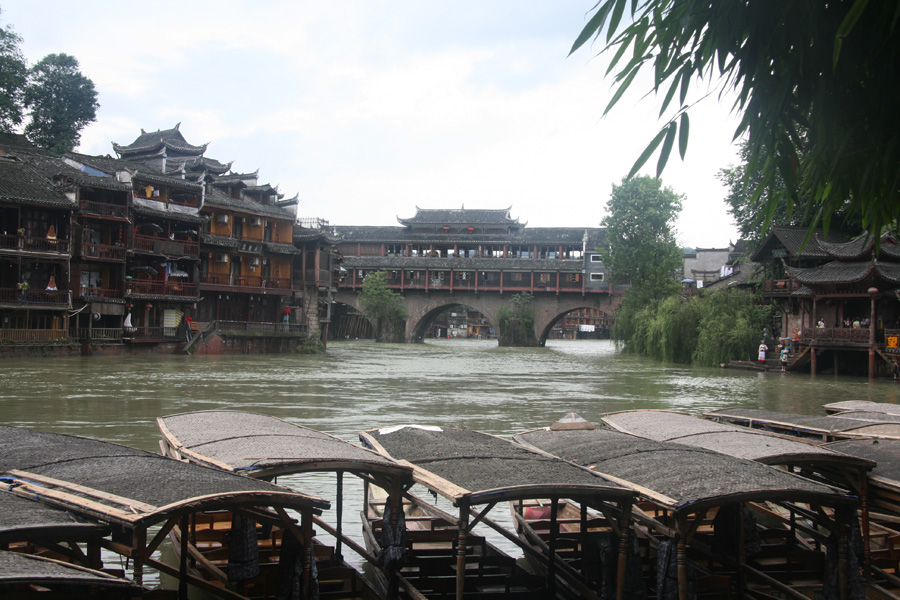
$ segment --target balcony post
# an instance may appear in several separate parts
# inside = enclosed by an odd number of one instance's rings
[[[869,348],[868,352],[869,356],[868,369],[868,377],[870,381],[874,379],[875,375],[875,339],[876,341],[875,330],[877,325],[876,318],[876,298],[878,291],[876,287],[872,287],[867,290],[871,297],[870,308],[869,337]]]

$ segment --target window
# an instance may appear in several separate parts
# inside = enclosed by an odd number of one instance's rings
[[[592,254],[590,257],[590,261],[595,263],[599,263],[602,262],[602,257],[598,254]]]
[[[521,281],[522,279],[522,273],[518,272],[512,272],[511,277],[512,281]]]
[[[579,282],[580,280],[580,274],[576,273],[569,273],[565,275],[565,281],[570,282]]]
[[[544,283],[548,283],[550,280],[550,273],[541,273],[539,278],[540,282]]]
[[[604,273],[591,273],[590,276],[590,280],[593,281],[604,281]]]

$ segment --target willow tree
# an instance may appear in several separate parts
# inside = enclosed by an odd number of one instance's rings
[[[660,94],[663,126],[636,161],[632,173],[636,173],[658,149],[657,175],[661,174],[676,142],[682,159],[687,152],[691,110],[695,105],[692,86],[702,81],[704,98],[710,89],[734,99],[734,111],[741,117],[734,138],[747,137],[749,172],[761,174],[753,193],[758,199],[782,177],[784,192],[768,196],[759,223],[768,223],[781,205],[789,215],[798,208],[811,216],[808,227],[829,227],[833,216],[846,207],[871,231],[878,231],[900,218],[900,112],[894,107],[900,92],[900,43],[896,43],[900,19],[900,3],[863,0],[794,0],[789,2],[750,0],[600,0],[572,48],[572,53],[594,38],[611,57],[608,73],[615,73],[615,90],[604,111],[609,113],[644,69],[652,71],[652,92]]]

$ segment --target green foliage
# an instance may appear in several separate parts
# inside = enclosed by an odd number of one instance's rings
[[[778,210],[808,214],[810,229],[822,224],[827,230],[835,213],[848,209],[869,231],[877,231],[900,218],[900,113],[893,108],[900,91],[900,44],[896,43],[900,18],[900,3],[863,0],[768,2],[741,0],[722,2],[698,2],[691,0],[599,0],[593,15],[572,46],[572,53],[595,37],[613,54],[608,72],[615,72],[616,89],[604,112],[612,110],[643,68],[653,69],[653,92],[663,92],[660,115],[667,115],[665,124],[633,166],[634,175],[658,148],[657,176],[662,172],[677,138],[682,159],[687,149],[691,86],[695,81],[714,88],[735,96],[734,110],[743,116],[734,137],[748,136],[748,172],[754,175],[753,200],[764,198],[763,223],[770,223]],[[763,196],[774,188],[780,175],[785,192]],[[627,4],[631,18],[622,19]]]
[[[535,345],[537,341],[534,334],[535,317],[534,310],[534,296],[526,292],[521,292],[512,296],[510,302],[512,306],[501,306],[498,310],[500,345],[505,346],[528,346]]]
[[[362,288],[359,294],[359,299],[366,317],[376,320],[386,319],[391,320],[403,320],[408,316],[402,304],[403,296],[388,287],[386,273],[382,271],[377,271],[368,274],[363,281]]]
[[[751,253],[764,238],[766,232],[771,225],[786,226],[809,226],[813,221],[813,216],[807,211],[790,211],[788,205],[777,201],[781,194],[785,193],[784,183],[778,172],[763,193],[757,196],[755,192],[762,179],[760,170],[751,171],[749,166],[750,152],[748,143],[744,141],[741,145],[740,153],[741,163],[720,170],[717,177],[727,189],[725,200],[729,206],[728,210],[738,227],[742,239],[748,241],[748,248]],[[833,226],[846,231],[858,232],[863,228],[857,217],[851,214],[846,207],[834,215]],[[774,201],[777,205],[774,212],[767,212],[767,205]]]
[[[96,112],[99,107],[93,82],[79,72],[79,63],[74,57],[64,54],[50,54],[30,69],[28,86],[25,91],[24,102],[30,110],[30,121],[25,128],[25,133],[29,140],[57,156],[70,151],[79,143],[81,130],[96,119]]]
[[[23,39],[14,32],[11,26],[0,27],[0,131],[10,133],[22,122],[24,106],[24,93],[27,80],[27,65],[20,48]]]
[[[761,334],[766,324],[770,308],[758,307],[751,293],[726,290],[721,290],[700,297],[701,313],[696,347],[692,356],[692,362],[697,365],[706,366],[717,366],[732,360],[745,359],[758,346]]]
[[[612,194],[607,204],[607,214],[601,223],[606,229],[607,247],[599,249],[603,261],[610,271],[613,283],[632,282],[630,294],[637,297],[642,304],[656,298],[666,297],[678,289],[679,284],[675,277],[682,264],[682,254],[671,229],[671,224],[680,212],[682,197],[667,187],[663,188],[661,179],[643,176],[623,180],[620,185],[613,185]]]
[[[667,362],[688,363],[700,366],[715,366],[733,360],[745,358],[758,344],[760,333],[766,321],[766,309],[758,307],[753,295],[745,291],[725,289],[684,298],[679,294],[640,305],[627,299],[617,311],[613,334],[618,343],[624,343],[625,351]]]

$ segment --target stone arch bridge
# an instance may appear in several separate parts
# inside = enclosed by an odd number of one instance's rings
[[[439,291],[423,291],[405,290],[403,301],[408,317],[405,323],[404,341],[408,343],[421,342],[429,323],[441,312],[451,306],[464,305],[483,314],[500,334],[500,312],[502,307],[514,308],[511,301],[513,293],[484,293],[480,294]],[[535,293],[533,306],[535,315],[534,336],[537,345],[544,346],[548,335],[553,325],[569,312],[583,308],[597,308],[613,316],[625,296],[622,292],[584,294],[580,293]],[[336,293],[334,300],[362,312],[357,293],[349,290],[341,290]]]

